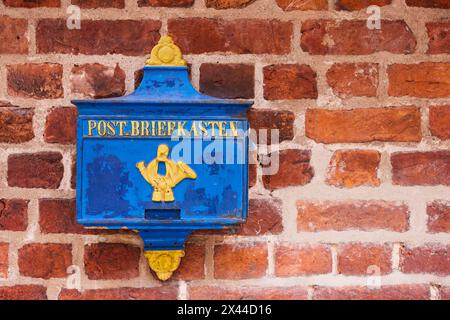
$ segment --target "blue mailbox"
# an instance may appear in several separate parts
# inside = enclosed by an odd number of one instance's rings
[[[85,226],[115,229],[126,228],[138,231],[144,242],[145,255],[151,268],[161,280],[167,280],[178,267],[181,259],[184,255],[184,244],[187,238],[196,229],[221,229],[245,222],[248,208],[248,122],[246,114],[253,102],[219,99],[203,95],[196,91],[190,83],[186,64],[179,49],[168,36],[163,36],[153,49],[144,69],[143,80],[135,92],[127,96],[107,99],[72,101],[78,107],[77,138],[77,222]]]

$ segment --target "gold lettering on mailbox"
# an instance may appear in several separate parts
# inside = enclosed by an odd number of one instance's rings
[[[157,149],[156,159],[152,160],[146,167],[143,161],[138,162],[136,165],[144,179],[153,187],[152,201],[157,202],[172,202],[175,200],[172,188],[173,188],[183,180],[187,178],[192,179],[196,179],[197,175],[188,165],[181,161],[176,162],[176,163],[168,158],[169,154],[169,147],[165,144],[160,144]],[[164,163],[166,172],[164,176],[158,173],[158,167],[160,163]]]

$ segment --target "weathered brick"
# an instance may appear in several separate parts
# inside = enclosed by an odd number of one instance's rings
[[[429,114],[429,123],[431,134],[437,137],[442,140],[450,139],[450,105],[445,106],[434,106],[430,107]]]
[[[428,219],[427,223],[428,231],[433,233],[444,232],[450,232],[450,202],[446,201],[435,201],[427,204],[427,211]]]
[[[83,9],[108,8],[116,8],[123,9],[125,6],[125,0],[71,0],[71,3],[78,6]]]
[[[134,56],[148,54],[159,39],[159,31],[161,26],[161,22],[153,20],[118,20],[114,21],[110,20],[81,20],[81,29],[67,29],[65,19],[43,19],[38,22],[36,30],[36,37],[37,53],[44,53],[85,54],[96,54],[100,55],[109,54],[120,54]]]
[[[138,6],[143,7],[147,6],[156,7],[188,7],[192,6],[195,0],[138,0]]]
[[[126,76],[124,71],[120,68],[118,64],[114,67],[109,67],[96,63],[92,64],[75,65],[72,69],[70,80],[72,93],[80,95],[84,97],[96,98],[105,98],[121,96],[125,94],[125,80]]]
[[[450,151],[436,151],[434,152],[399,152],[392,154],[391,159],[393,184],[406,186],[417,185],[450,185]]]
[[[3,0],[3,2],[5,6],[14,7],[29,8],[46,7],[60,7],[61,5],[61,1],[59,0],[7,0]]]
[[[184,280],[184,281],[193,280],[203,279],[205,276],[205,246],[200,244],[196,244],[188,243],[185,249],[185,255],[182,259],[182,262],[179,267],[174,273],[172,277],[173,279]]]
[[[293,244],[282,244],[275,247],[275,272],[276,276],[283,277],[299,276],[317,274],[324,274],[332,272],[332,262],[331,251],[327,246],[321,245],[308,246]]]
[[[173,36],[176,43],[180,46],[183,53],[188,54],[196,54],[214,52],[230,52],[238,54],[286,54],[290,52],[290,40],[292,33],[292,24],[289,22],[284,22],[276,20],[249,19],[233,20],[229,21],[220,19],[194,18],[181,18],[177,19],[169,19],[168,24],[169,33]]]
[[[447,0],[406,0],[406,4],[409,6],[418,7],[433,8],[450,9],[450,2]]]
[[[427,53],[431,54],[435,54],[450,53],[450,22],[431,22],[426,24],[427,31],[429,39],[428,48]]]
[[[176,300],[178,295],[178,291],[177,287],[171,286],[160,286],[162,287],[142,288],[128,288],[130,287],[107,289],[94,289],[79,291],[75,289],[63,289],[59,296],[59,300]]]
[[[448,286],[444,287],[441,287],[440,290],[440,296],[441,300],[450,300],[450,287]]]
[[[381,156],[380,152],[373,150],[336,150],[330,162],[326,182],[331,185],[348,188],[363,186],[380,186],[380,180],[377,173],[380,162]]]
[[[359,63],[355,64],[349,63],[336,63],[328,71],[326,75],[328,84],[329,84],[335,94],[342,98],[347,98],[357,96],[375,97],[377,94],[379,72],[379,68],[378,64],[370,63]]]
[[[76,108],[70,107],[62,107],[60,108],[55,108],[51,109],[47,117],[46,122],[44,136],[46,143],[72,144],[76,144],[76,128],[77,112]]]
[[[49,233],[83,233],[85,229],[76,223],[76,204],[75,199],[39,199],[39,223],[41,231],[46,234]]]
[[[321,143],[356,143],[378,141],[411,142],[419,142],[421,139],[421,116],[418,108],[410,107],[397,107],[393,108],[362,108],[347,110],[307,109],[305,123],[307,137]]]
[[[262,177],[262,180],[265,188],[272,190],[293,186],[301,186],[309,183],[312,179],[314,175],[314,170],[310,164],[311,155],[311,151],[307,150],[288,149],[288,150],[277,151],[270,154],[271,164],[279,158],[278,171],[274,174],[267,174]],[[275,168],[273,164],[271,168]],[[266,166],[270,168],[270,165]]]
[[[238,8],[242,8],[246,7],[256,1],[257,0],[205,0],[205,4],[207,8],[223,9]]]
[[[316,287],[313,294],[313,299],[316,300],[426,300],[430,299],[430,290],[428,285],[414,284],[407,284],[403,285],[387,285],[376,288],[358,286],[338,287]]]
[[[250,188],[256,185],[257,179],[257,165],[255,164],[249,164],[248,168],[249,176],[249,188]]]
[[[21,143],[29,141],[34,138],[33,125],[32,127],[33,122],[34,110],[29,108],[18,108],[14,106],[9,107],[9,106],[4,107],[0,105],[0,143]]]
[[[271,65],[263,67],[264,79],[264,98],[267,100],[281,100],[304,99],[314,99],[318,97],[316,74],[309,65],[286,64],[282,64],[280,65]]]
[[[26,19],[21,19],[13,18],[6,16],[0,16],[0,37],[2,40],[0,43],[0,54],[28,54],[28,39],[27,37],[28,23]]]
[[[248,218],[245,224],[241,225],[239,231],[239,235],[245,235],[252,236],[270,234],[280,234],[283,230],[282,218],[281,201],[278,199],[249,199],[249,209]]]
[[[275,137],[276,132],[271,130],[278,130],[278,136],[279,142],[290,140],[294,139],[294,129],[295,113],[288,111],[277,111],[269,109],[259,109],[251,108],[247,114],[251,129],[255,130],[257,135],[256,137],[258,142],[264,144],[272,144],[272,133]],[[263,138],[262,134],[264,134],[258,130],[266,130],[267,134],[266,138]],[[273,141],[274,144],[278,143],[277,141]]]
[[[42,188],[57,189],[60,185],[64,172],[64,168],[62,162],[62,155],[57,152],[41,152],[37,153],[11,154],[8,158],[8,169],[7,173],[8,185],[11,187],[34,188]]]
[[[400,270],[405,273],[428,273],[440,275],[450,275],[450,246],[436,245],[438,244],[430,245],[432,244],[419,247],[402,247],[400,254]]]
[[[64,94],[62,82],[62,78],[63,70],[62,65],[51,63],[43,63],[39,64],[29,63],[24,64],[8,65],[7,68],[7,76],[8,94],[12,96],[16,96],[28,98],[41,99],[50,99],[63,98]]]
[[[71,186],[71,189],[76,189],[76,178],[77,180],[76,171],[76,156],[75,154],[72,158],[71,167],[71,178],[70,182]]]
[[[29,277],[48,279],[53,278],[63,278],[67,276],[67,268],[72,265],[72,244],[44,243],[46,244],[27,244],[18,250],[18,264],[21,275]]]
[[[113,243],[98,243],[85,246],[84,262],[86,273],[89,279],[93,280],[114,279],[129,279],[137,277],[139,274],[139,261],[141,252],[140,248],[129,244]]]
[[[217,64],[207,63],[200,66],[200,91],[205,94],[216,97],[223,98],[231,98],[229,99],[242,98],[247,99],[254,98],[254,88],[255,84],[254,79],[254,65],[238,64]]]
[[[390,96],[407,96],[423,98],[441,98],[450,97],[450,63],[444,63],[425,62],[417,64],[397,64],[389,65],[387,70],[389,79],[389,86],[388,91]]]
[[[214,255],[214,277],[217,279],[238,279],[259,278],[265,276],[268,263],[268,253],[266,244],[260,243],[253,243],[251,244],[224,244],[215,246]]]
[[[302,10],[327,10],[328,8],[328,1],[326,0],[298,0],[294,1],[290,0],[276,0],[277,5],[285,11]]]
[[[16,285],[14,286],[0,286],[0,300],[47,300],[47,288],[43,286],[39,285]]]
[[[313,232],[331,230],[341,231],[348,230],[360,230],[364,231],[385,230],[400,232],[406,232],[409,228],[409,211],[407,205],[381,201],[329,201],[319,202],[297,201],[298,214],[297,219],[297,226],[299,231]]]
[[[0,279],[3,278],[7,278],[8,274],[8,269],[9,261],[8,257],[9,253],[9,244],[7,243],[0,243]]]
[[[366,20],[345,20],[341,21],[327,20],[307,20],[302,25],[301,31],[302,35],[301,40],[301,46],[303,50],[311,54],[318,55],[332,54],[335,55],[366,55],[378,52],[386,51],[391,53],[406,54],[410,54],[415,52],[416,44],[416,40],[412,32],[406,23],[402,20],[393,21],[389,20],[381,20],[381,29],[368,29]]]
[[[390,5],[392,2],[392,0],[337,0],[335,4],[336,9],[340,10],[353,11],[364,9],[368,7],[373,5],[381,7],[384,6]]]
[[[188,287],[188,298],[192,300],[306,300],[308,295],[306,287],[297,286],[287,287],[279,287],[275,286],[265,287],[250,286],[240,287],[213,286],[211,285],[197,285]]]
[[[28,221],[28,202],[30,201],[19,199],[0,199],[0,230],[19,231],[24,231],[27,229]]]
[[[374,270],[379,271],[379,274],[387,274],[392,272],[391,258],[392,254],[392,248],[387,245],[368,244],[358,243],[349,243],[349,244],[338,245],[338,273],[346,275],[373,275]]]

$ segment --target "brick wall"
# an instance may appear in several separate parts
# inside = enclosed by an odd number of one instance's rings
[[[117,0],[6,0],[0,1],[0,204],[0,298],[69,299],[95,298],[140,299],[255,298],[282,299],[376,298],[448,299],[450,290],[450,16],[450,0]],[[254,128],[280,129],[281,144],[273,146],[280,155],[281,170],[274,176],[262,176],[261,165],[251,165],[250,213],[248,223],[235,232],[204,232],[191,236],[182,265],[170,281],[161,285],[150,272],[142,253],[142,242],[133,232],[84,229],[75,223],[75,193],[74,168],[76,111],[69,101],[74,98],[96,98],[118,96],[133,91],[147,54],[162,34],[170,33],[181,47],[191,67],[192,82],[203,92],[217,97],[255,99],[255,108],[249,115]],[[69,2],[81,6],[81,30],[71,31],[65,27]],[[368,30],[366,7],[373,4],[381,6],[381,30]]]

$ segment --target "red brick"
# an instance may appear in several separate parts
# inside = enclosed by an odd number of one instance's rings
[[[332,258],[330,249],[326,246],[322,245],[306,246],[302,246],[294,244],[280,244],[275,249],[275,275],[281,277],[304,276],[304,275],[323,274],[330,273],[332,270]]]
[[[420,247],[402,247],[400,254],[400,270],[405,273],[430,273],[444,276],[450,274],[450,246],[445,246],[435,244],[437,245],[428,245]]]
[[[205,246],[200,244],[195,244],[187,243],[185,250],[185,257],[182,258],[182,262],[177,270],[173,273],[172,279],[183,280],[187,281],[190,280],[194,280],[203,279],[205,276]]]
[[[427,53],[432,54],[450,53],[450,22],[434,22],[426,24],[429,40]]]
[[[450,202],[440,201],[435,201],[427,204],[427,210],[428,220],[427,224],[429,232],[433,233],[444,232],[450,232]]]
[[[306,300],[308,295],[306,287],[295,286],[291,287],[279,287],[275,286],[269,287],[258,287],[254,286],[236,287],[214,286],[202,285],[188,286],[188,298],[192,300]]]
[[[47,243],[45,244],[27,244],[18,250],[18,262],[20,274],[24,276],[30,277],[47,279],[54,278],[63,278],[67,276],[67,268],[72,265],[72,244],[67,244]]]
[[[434,106],[430,107],[429,114],[429,123],[431,134],[437,137],[442,140],[450,139],[450,105],[445,106]]]
[[[255,164],[249,164],[248,168],[249,174],[249,188],[250,188],[256,185],[257,179],[257,165]]]
[[[278,130],[278,136],[279,142],[294,139],[294,127],[295,115],[293,112],[281,110],[277,111],[269,109],[259,109],[251,108],[247,114],[250,124],[251,129],[255,130],[257,135],[257,142],[264,144],[272,144],[271,135],[276,133],[271,130]],[[260,130],[267,130],[266,141],[262,138]],[[274,145],[278,142],[274,141]]]
[[[126,76],[124,71],[120,68],[118,64],[114,67],[109,67],[96,63],[92,64],[75,65],[72,70],[70,78],[71,88],[72,93],[78,94],[83,97],[96,98],[105,98],[121,96],[125,94],[125,80]]]
[[[253,244],[224,244],[215,246],[214,259],[214,277],[217,279],[238,279],[259,278],[265,276],[268,263],[268,253],[266,244],[260,243],[255,243]]]
[[[409,6],[418,7],[435,8],[450,9],[450,2],[447,0],[406,0],[406,4]]]
[[[245,224],[241,225],[239,232],[239,235],[246,235],[251,236],[271,234],[280,234],[283,230],[282,217],[281,202],[277,199],[249,199],[249,209],[248,218]]]
[[[47,117],[46,122],[44,136],[46,143],[72,144],[76,144],[76,128],[77,112],[76,108],[70,107],[63,107],[61,108],[55,108],[51,109]]]
[[[156,7],[191,7],[193,4],[195,0],[138,0],[138,6],[143,7],[147,6]]]
[[[5,6],[14,7],[31,8],[44,7],[60,7],[61,5],[61,1],[59,0],[31,0],[33,1],[27,0],[3,0],[3,2]]]
[[[14,106],[9,107],[9,106],[4,107],[0,105],[0,143],[21,143],[29,141],[34,138],[33,125],[32,127],[33,122],[34,110],[27,108],[18,108]]]
[[[306,127],[306,136],[315,141],[321,143],[355,143],[379,141],[408,142],[419,142],[421,139],[421,116],[418,108],[410,107],[397,107],[393,108],[363,108],[344,110],[307,109],[305,123]]]
[[[392,154],[391,159],[393,184],[406,186],[419,185],[450,185],[450,151],[437,151],[435,152],[407,152],[403,153],[399,152]]]
[[[446,286],[448,287],[444,287],[440,288],[440,296],[441,300],[450,300],[450,287]]]
[[[318,287],[314,289],[313,300],[426,300],[430,299],[430,290],[428,285],[404,284],[406,285],[388,285],[377,288],[351,286],[347,287]]]
[[[450,63],[443,63],[426,62],[418,64],[395,64],[388,66],[389,87],[388,90],[390,96],[407,96],[423,98],[441,98],[450,97]]]
[[[205,94],[216,97],[223,98],[228,98],[232,99],[239,98],[249,99],[254,97],[254,65],[236,64],[219,64],[207,63],[200,66],[200,91]]]
[[[263,67],[264,79],[264,98],[267,100],[282,100],[305,99],[314,99],[318,97],[316,75],[316,74],[309,65],[285,64],[279,65],[271,65]]]
[[[290,0],[276,0],[277,5],[285,11],[302,10],[327,10],[328,8],[328,1],[326,0],[298,0],[294,1]]]
[[[400,232],[406,232],[409,228],[409,211],[407,205],[381,201],[332,201],[316,202],[298,201],[297,204],[298,211],[297,224],[299,231],[313,232],[331,230],[341,231],[348,230],[360,230],[364,231],[385,230]]]
[[[19,231],[26,231],[28,223],[28,201],[19,199],[0,199],[0,230]]]
[[[368,63],[359,63],[355,64],[347,63],[339,63],[333,65],[328,71],[326,75],[328,84],[329,84],[335,94],[342,98],[347,98],[355,96],[360,96],[373,97],[377,96],[378,80],[379,74],[379,68],[378,64]]]
[[[223,9],[238,8],[242,8],[246,7],[256,1],[257,0],[205,0],[205,4],[207,8]]]
[[[177,287],[171,286],[160,286],[162,287],[142,288],[131,288],[127,287],[123,288],[105,289],[94,289],[79,291],[72,289],[62,289],[58,299],[63,300],[176,300],[178,295],[178,291]]]
[[[183,54],[195,54],[215,52],[229,52],[239,54],[286,54],[290,52],[290,40],[292,33],[292,24],[289,22],[284,22],[276,20],[250,19],[230,20],[199,18],[180,18],[178,19],[169,19],[168,24],[169,34],[173,36],[175,41],[180,46]]]
[[[121,279],[129,279],[137,277],[139,274],[139,261],[141,252],[140,248],[132,245],[117,243],[97,243],[85,246],[84,263],[87,276],[90,280]]]
[[[336,150],[330,162],[326,182],[331,185],[348,188],[363,186],[378,186],[381,184],[377,174],[381,156],[380,152],[373,150]]]
[[[81,20],[81,29],[67,29],[65,19],[43,19],[38,22],[36,30],[36,37],[37,53],[44,53],[85,54],[96,54],[100,55],[111,54],[120,54],[134,56],[149,54],[152,47],[158,42],[161,22],[153,20],[142,20],[138,21],[130,20]]]
[[[64,168],[61,162],[62,158],[61,154],[57,152],[41,152],[37,153],[11,154],[8,158],[8,185],[11,187],[34,188],[38,188],[57,189],[60,185],[64,172]]]
[[[8,257],[9,251],[9,244],[7,243],[0,243],[0,278],[7,278],[8,274],[8,269],[9,261]]]
[[[38,285],[18,285],[14,286],[0,286],[0,300],[47,300],[46,287]]]
[[[272,190],[293,186],[301,186],[309,183],[312,179],[314,175],[314,169],[310,166],[311,151],[307,150],[288,149],[271,153],[270,156],[271,161],[275,161],[279,157],[279,167],[277,173],[270,175],[263,175],[262,180],[265,188]]]
[[[339,10],[354,11],[364,9],[368,7],[373,5],[381,7],[384,6],[390,5],[392,2],[392,0],[337,0],[335,4],[336,9]]]
[[[345,244],[338,246],[338,273],[346,275],[372,275],[372,271],[371,268],[376,267],[380,274],[387,274],[392,272],[391,257],[392,259],[392,248],[387,245],[366,244],[360,243],[352,243],[348,244]]]
[[[62,65],[49,63],[36,64],[32,63],[24,63],[26,64],[7,65],[7,73],[8,95],[36,99],[50,99],[63,98],[64,94],[62,80],[63,70]]]
[[[27,37],[28,23],[26,19],[19,19],[13,18],[6,16],[0,16],[0,37],[2,40],[0,43],[0,54],[28,54],[28,39]]]
[[[125,6],[125,0],[72,0],[71,3],[78,6],[83,9],[108,8],[116,8],[123,9]]]
[[[302,25],[302,29],[301,46],[303,50],[311,54],[318,55],[332,54],[333,55],[366,55],[378,52],[386,51],[391,53],[406,54],[410,54],[415,52],[416,42],[414,35],[406,23],[402,20],[395,21],[385,20],[381,20],[381,29],[368,29],[366,20],[345,20],[341,21],[327,20],[307,20]]]

